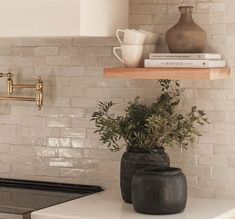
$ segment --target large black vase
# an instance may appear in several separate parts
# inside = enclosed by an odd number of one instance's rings
[[[185,209],[187,200],[187,183],[185,175],[182,173],[181,169],[175,168],[155,168],[153,169],[144,169],[137,172],[133,178],[132,183],[132,200],[135,211],[139,213],[156,215],[169,214],[174,214],[182,212]]]
[[[131,193],[132,193],[131,189],[132,177],[135,175],[136,171],[150,166],[161,167],[168,167],[170,164],[169,157],[165,152],[163,147],[157,147],[154,149],[143,149],[131,147],[128,147],[126,152],[123,155],[121,161],[120,183],[122,196],[123,200],[128,203],[132,203],[132,197]]]

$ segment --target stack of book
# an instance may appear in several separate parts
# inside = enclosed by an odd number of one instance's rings
[[[222,59],[222,55],[221,54],[213,53],[151,53],[148,60],[147,58],[145,61],[145,68],[217,68],[224,67],[226,66],[226,62]]]

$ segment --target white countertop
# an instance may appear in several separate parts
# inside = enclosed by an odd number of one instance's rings
[[[123,202],[119,193],[115,192],[105,191],[89,196],[71,201],[58,205],[34,212],[32,215],[32,219],[146,219],[150,218],[161,219],[235,219],[235,201],[225,200],[210,199],[198,198],[189,198],[188,201],[187,206],[184,212],[180,214],[163,216],[152,216],[135,213],[131,204],[127,204]]]

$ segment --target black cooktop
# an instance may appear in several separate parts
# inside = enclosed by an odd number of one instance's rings
[[[38,210],[58,204],[75,199],[79,198],[98,192],[102,191],[101,187],[97,186],[78,185],[74,184],[52,183],[46,182],[30,181],[20,180],[4,179],[0,178],[0,219],[2,214],[27,215],[36,210]]]

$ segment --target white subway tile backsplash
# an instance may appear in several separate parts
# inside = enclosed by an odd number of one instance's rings
[[[69,128],[61,129],[61,136],[63,137],[67,136],[65,137],[76,138],[86,138],[86,129],[85,127],[83,128]]]
[[[85,48],[83,47],[60,47],[60,56],[63,57],[81,56],[84,56],[85,54]]]
[[[51,118],[47,118],[47,126],[50,127],[60,127],[58,128],[66,127],[70,127],[71,125],[71,118],[55,118],[49,117]]]
[[[67,149],[63,148],[59,148],[58,151],[58,153],[59,157],[66,158],[84,158],[84,150],[80,149],[76,149],[72,148],[71,150],[71,148]]]
[[[77,138],[73,138],[72,141],[72,147],[75,148],[97,148],[98,144],[97,145],[97,140],[93,139],[91,139],[85,138],[87,139],[81,138],[83,139]]]
[[[103,79],[103,67],[123,66],[112,54],[112,48],[119,45],[117,38],[36,38],[14,39],[0,39],[0,72],[6,72],[11,71],[17,75],[19,81],[28,80],[41,75],[45,83],[45,101],[42,110],[38,111],[32,103],[1,102],[0,111],[0,177],[20,178],[61,182],[92,184],[99,184],[107,188],[119,188],[119,177],[120,161],[123,151],[116,153],[111,153],[104,145],[99,142],[99,135],[94,133],[94,124],[90,120],[92,114],[95,110],[99,101],[112,101],[116,103],[112,112],[123,114],[127,101],[138,95],[141,96],[141,100],[148,104],[152,102],[160,93],[159,87],[155,81],[111,79]],[[189,110],[192,105],[196,105],[200,108],[205,109],[210,119],[211,124],[202,129],[203,135],[193,149],[183,152],[177,148],[167,148],[173,166],[181,167],[188,178],[189,194],[193,196],[227,198],[235,198],[235,192],[233,188],[235,180],[235,140],[233,132],[235,128],[235,80],[233,76],[230,80],[208,81],[181,81],[182,86],[186,89],[184,99],[177,110]],[[208,39],[207,52],[217,51],[221,53],[231,66],[234,66],[235,26],[234,16],[235,2],[226,0],[196,0],[195,21],[201,25],[208,33]],[[130,0],[130,27],[140,28],[158,32],[161,36],[158,47],[159,51],[166,52],[167,48],[164,39],[164,32],[176,22],[180,15],[177,10],[180,0]],[[5,92],[5,81],[3,80],[0,87],[1,93]]]
[[[188,189],[188,195],[194,197],[199,197],[197,196],[204,198],[214,198],[215,196],[215,189],[210,187],[210,188],[205,187],[193,186],[189,186]]]
[[[54,167],[73,167],[73,161],[72,159],[62,158],[50,158],[49,161],[49,166]]]
[[[34,55],[37,56],[58,56],[59,52],[59,51],[58,47],[38,47],[33,51],[35,51]]]
[[[47,146],[52,147],[70,147],[71,145],[71,139],[69,138],[48,138],[47,141]]]
[[[85,178],[85,170],[81,168],[82,169],[68,168],[60,168],[60,177],[69,178]]]
[[[36,152],[36,156],[39,157],[44,157],[42,158],[47,157],[57,157],[58,153],[58,149],[54,148],[44,147],[37,147],[35,148]]]
[[[54,177],[59,177],[60,175],[60,169],[55,167],[40,167],[36,166],[35,169],[35,175],[41,176]]]

